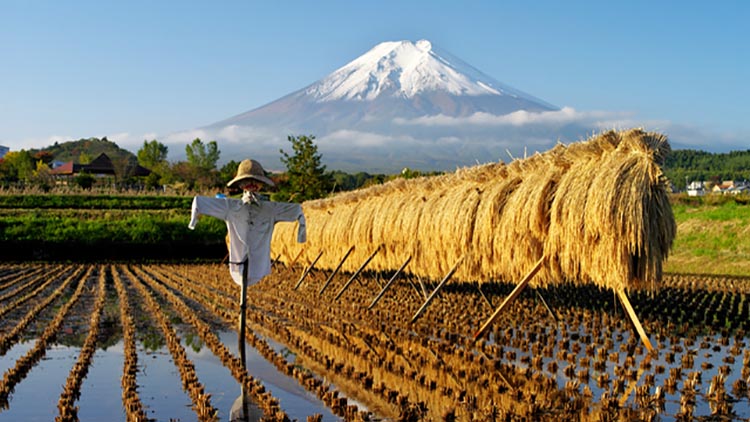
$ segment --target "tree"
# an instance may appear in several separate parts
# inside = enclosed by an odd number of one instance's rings
[[[292,146],[294,152],[291,156],[281,149],[282,156],[281,161],[287,166],[288,185],[283,189],[288,195],[288,200],[298,202],[323,197],[330,191],[332,184],[332,175],[326,172],[326,166],[321,164],[321,156],[318,152],[317,147],[313,142],[316,137],[300,135],[296,137],[289,135],[288,140]]]
[[[144,182],[148,188],[157,188],[162,185],[169,171],[169,165],[167,161],[168,147],[154,139],[150,142],[145,140],[142,147],[137,153],[137,160],[140,165],[152,171],[146,178]]]
[[[222,185],[216,168],[216,164],[220,155],[216,141],[211,141],[205,144],[197,137],[192,143],[186,146],[187,163],[189,168],[192,172],[191,179],[194,181],[191,183],[186,180],[189,186],[201,189],[213,188]]]
[[[75,184],[83,189],[91,189],[97,179],[92,175],[83,171],[74,176],[73,181]]]
[[[29,151],[25,150],[13,151],[9,152],[4,156],[3,161],[4,179],[9,182],[26,181],[30,180],[33,177],[36,166],[34,158]]]
[[[220,155],[217,142],[215,141],[211,141],[205,144],[197,137],[192,143],[186,146],[186,150],[187,160],[189,164],[198,169],[209,171],[214,170]]]
[[[93,159],[91,155],[84,151],[80,153],[79,158],[79,163],[82,164],[90,164]]]
[[[143,146],[138,150],[137,155],[138,163],[144,167],[153,170],[162,166],[166,161],[168,151],[168,147],[156,140],[148,141],[144,140]]]

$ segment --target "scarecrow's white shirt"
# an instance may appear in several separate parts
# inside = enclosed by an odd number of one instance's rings
[[[299,221],[297,240],[300,244],[306,241],[306,222],[300,204],[265,201],[254,197],[244,198],[247,202],[235,199],[197,196],[193,199],[192,205],[191,220],[188,227],[193,230],[200,215],[208,215],[225,220],[230,238],[229,255],[229,267],[231,276],[236,283],[241,285],[243,269],[241,263],[247,256],[249,263],[247,284],[254,284],[271,271],[270,250],[270,244],[275,223],[282,221]]]

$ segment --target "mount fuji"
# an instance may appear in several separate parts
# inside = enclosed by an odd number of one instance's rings
[[[286,135],[315,135],[318,149],[329,169],[393,173],[406,167],[423,170],[454,170],[458,167],[500,160],[551,147],[558,141],[580,138],[592,129],[580,127],[565,117],[572,109],[561,109],[531,95],[499,82],[425,40],[384,42],[317,82],[263,106],[215,123],[200,129],[220,142],[222,151],[240,159],[250,156],[268,163],[269,168],[279,167],[279,149],[291,150]]]

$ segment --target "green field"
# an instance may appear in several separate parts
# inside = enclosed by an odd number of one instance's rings
[[[740,204],[735,201],[728,201],[720,204],[712,205],[701,204],[689,205],[679,203],[672,205],[678,227],[677,234],[670,257],[665,266],[666,272],[689,274],[703,274],[750,275],[750,206]]]

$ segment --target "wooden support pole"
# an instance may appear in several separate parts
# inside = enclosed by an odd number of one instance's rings
[[[621,289],[616,289],[619,298],[631,321],[635,327],[641,339],[649,352],[653,352],[654,350],[647,335],[646,334],[634,310],[631,305],[627,296],[623,288],[619,288]]]
[[[413,317],[410,322],[414,323],[431,302],[439,291],[447,282],[453,275],[463,261],[466,255],[463,255],[454,265],[451,269],[441,281],[435,288],[426,300]]]
[[[542,256],[532,269],[518,284],[506,299],[501,304],[484,324],[474,335],[474,339],[475,341],[485,333],[489,327],[508,306],[523,290],[531,279],[534,277],[541,267],[546,257]]]
[[[477,282],[476,287],[479,292],[481,296],[489,306],[492,310],[494,307],[492,303],[489,299],[484,293],[481,289],[481,287]]]
[[[334,300],[338,300],[341,296],[346,290],[349,286],[359,275],[384,245],[380,244],[376,249],[352,276],[344,285],[340,290],[336,296]]]
[[[423,298],[424,300],[424,296],[421,293],[419,289],[414,283],[411,279],[412,278],[407,278],[408,283],[409,283],[414,290],[418,298]]]
[[[292,268],[297,261],[300,257],[304,251],[304,247],[303,249],[302,247],[294,259],[289,263],[288,268],[288,269],[292,269]]]
[[[390,279],[371,303],[368,308],[368,310],[372,309],[400,274],[410,262],[412,258],[410,255],[407,259],[397,271]]]
[[[307,268],[303,273],[299,280],[296,284],[293,290],[297,290],[302,283],[305,278],[311,271],[324,252],[322,249],[320,252],[314,260]]]
[[[319,295],[322,295],[325,290],[334,277],[338,272],[344,263],[351,253],[355,248],[355,246],[351,246],[342,259],[338,265],[328,278],[322,287],[319,292]]]
[[[417,280],[421,289],[422,295],[423,298],[426,299],[429,297],[427,290],[424,283],[422,281],[420,277],[417,277]]]
[[[380,282],[380,274],[378,274],[374,279],[379,288],[381,288],[382,290],[383,285],[384,284]]]
[[[274,268],[278,265],[281,254],[278,254],[274,260],[272,262],[272,267]]]
[[[538,297],[542,302],[544,306],[548,311],[552,317],[555,321],[557,324],[558,320],[556,314],[555,314],[547,303],[544,298],[538,290],[535,291]]]

